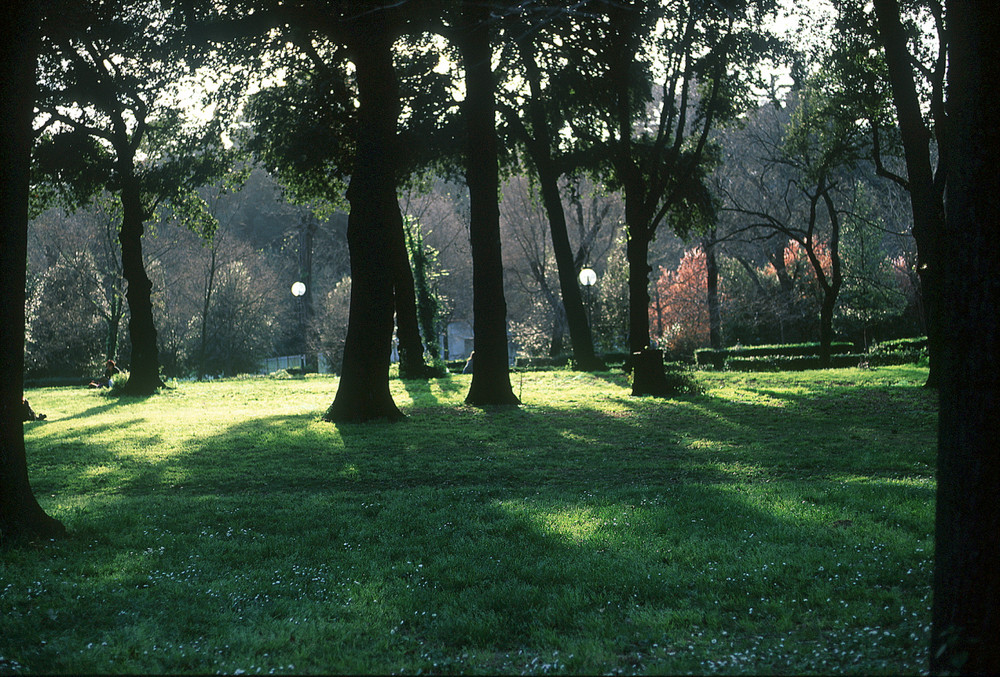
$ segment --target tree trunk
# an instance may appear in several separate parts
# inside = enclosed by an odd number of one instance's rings
[[[110,310],[107,322],[106,355],[105,360],[118,360],[118,350],[120,326],[124,311],[122,299],[115,293],[110,300]]]
[[[151,297],[152,285],[145,271],[142,250],[142,237],[144,229],[145,214],[141,202],[139,182],[135,176],[131,157],[124,148],[118,148],[118,170],[120,175],[123,216],[119,239],[121,250],[123,276],[127,283],[126,294],[130,314],[129,325],[131,345],[131,358],[129,368],[129,378],[126,388],[127,395],[148,396],[153,394],[164,385],[159,376],[159,361],[156,330],[154,323]]]
[[[197,380],[202,382],[207,370],[207,359],[208,329],[209,314],[211,309],[211,300],[214,288],[217,260],[217,244],[214,240],[211,245],[208,275],[206,282],[203,298],[200,321],[199,353],[198,358]]]
[[[834,336],[833,325],[833,318],[836,295],[828,289],[825,289],[820,312],[820,333],[819,364],[821,368],[830,368],[832,364],[832,344]]]
[[[931,650],[931,673],[1000,674],[1000,520],[1000,503],[995,495],[1000,484],[1000,237],[1000,109],[995,102],[995,90],[1000,78],[1000,25],[995,21],[995,5],[971,0],[949,0],[947,14],[951,34],[948,77],[948,157],[945,230],[941,242],[944,341],[940,384],[935,553]]]
[[[424,349],[419,330],[414,279],[407,252],[403,220],[400,216],[397,229],[393,231],[393,249],[395,280],[395,304],[396,330],[399,343],[399,370],[400,378],[413,379],[427,378],[430,372],[425,366],[423,358]]]
[[[662,351],[650,349],[649,324],[649,274],[652,270],[648,262],[648,252],[651,239],[646,226],[632,227],[633,223],[644,224],[648,222],[637,215],[634,221],[629,220],[629,195],[626,191],[626,213],[629,226],[626,253],[628,262],[629,306],[629,346],[630,352],[629,365],[632,370],[632,396],[670,396],[665,376]]]
[[[413,262],[412,268],[418,324],[423,338],[424,347],[434,361],[442,357],[435,327],[437,316],[438,305],[428,282],[428,257],[423,242],[423,237],[418,223],[412,222],[411,228],[404,228],[407,250],[411,252]],[[428,377],[435,373],[438,368],[436,365],[427,371]]]
[[[723,346],[721,313],[718,283],[719,277],[716,253],[716,238],[717,232],[714,226],[703,242],[703,246],[706,258],[707,286],[707,300],[709,319],[710,346],[714,350],[721,350]]]
[[[33,495],[28,476],[22,421],[27,235],[33,88],[37,48],[38,3],[14,0],[0,8],[0,33],[6,37],[0,43],[0,156],[0,204],[5,205],[0,215],[0,293],[5,301],[0,306],[0,411],[0,547],[23,539],[59,537],[65,533],[63,525],[46,514]]]
[[[825,277],[820,263],[810,245],[808,249],[809,255],[817,274],[817,278],[823,282],[824,296],[821,309],[820,354],[820,366],[827,369],[832,365],[833,317],[835,306],[843,283],[842,268],[839,247],[841,229],[839,216],[829,190],[823,190],[822,196],[827,209],[831,229],[829,246],[831,266],[830,277],[828,282]]]
[[[372,14],[366,19],[351,45],[359,97],[357,151],[347,195],[351,207],[348,223],[348,240],[352,278],[350,311],[341,376],[337,393],[323,419],[333,422],[357,422],[378,419],[398,420],[403,418],[390,393],[388,379],[393,324],[395,265],[393,242],[396,229],[401,229],[401,217],[396,197],[396,128],[399,108],[398,87],[392,60],[393,37],[379,14]]]
[[[505,296],[504,298],[498,201],[499,187],[497,141],[495,123],[495,84],[491,65],[490,14],[489,6],[467,0],[463,5],[465,28],[460,47],[466,75],[466,98],[462,107],[466,122],[466,178],[470,195],[470,237],[473,265],[473,299],[475,356],[472,382],[465,402],[476,406],[520,404],[513,392],[509,376]]]
[[[629,267],[628,281],[629,291],[629,350],[633,353],[650,348],[649,315],[650,298],[648,286],[651,269],[648,263],[649,240],[641,227],[630,228],[626,248],[626,255]]]
[[[925,306],[930,370],[927,385],[935,388],[941,378],[939,365],[943,332],[940,270],[942,265],[940,235],[945,229],[945,216],[942,192],[934,180],[929,147],[931,135],[925,124],[917,95],[906,34],[900,20],[899,8],[896,0],[875,0],[874,5],[880,36],[883,42],[907,169],[907,179],[913,219],[913,235],[918,249],[918,272]]]
[[[544,159],[540,165],[536,160],[543,200],[549,220],[554,255],[556,261],[565,320],[568,328],[574,359],[574,368],[581,371],[601,371],[606,369],[604,362],[595,355],[591,328],[588,322],[578,281],[578,272],[574,264],[574,258],[568,235],[565,213],[559,193],[556,172],[550,168],[543,166],[547,163]]]
[[[548,218],[557,268],[564,312],[574,356],[574,368],[583,371],[597,371],[606,369],[606,365],[595,354],[591,329],[585,310],[578,282],[578,273],[569,239],[566,218],[558,186],[559,173],[555,166],[551,156],[553,145],[551,133],[541,101],[541,78],[529,37],[519,43],[520,51],[531,93],[528,104],[534,136],[527,144],[529,152],[536,167],[544,205]]]

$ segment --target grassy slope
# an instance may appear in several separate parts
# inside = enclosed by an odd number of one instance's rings
[[[117,400],[78,388],[29,391],[30,402],[50,420],[26,425],[30,472],[38,500],[73,532],[71,540],[0,554],[0,673],[9,672],[534,672],[915,672],[926,670],[932,548],[935,396],[919,387],[927,373],[914,367],[787,374],[699,374],[707,394],[673,400],[630,398],[621,376],[560,372],[513,375],[523,408],[479,410],[461,406],[470,377],[393,384],[396,401],[410,416],[404,424],[332,425],[318,420],[335,393],[335,381],[323,378],[185,384],[149,400]]]

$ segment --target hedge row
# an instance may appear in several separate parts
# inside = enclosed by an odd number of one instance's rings
[[[820,358],[816,356],[791,356],[772,355],[756,357],[730,357],[725,360],[724,368],[729,371],[767,372],[778,371],[802,371],[820,368]],[[868,358],[866,354],[849,353],[843,354],[831,355],[831,362],[829,366],[835,368],[857,367]]]
[[[737,347],[720,350],[700,349],[694,352],[696,366],[735,371],[799,371],[819,368],[820,342]],[[868,353],[853,352],[853,344],[848,342],[835,342],[831,344],[831,366],[836,368],[866,366],[886,366],[916,363],[926,356],[927,337],[890,340],[874,345]],[[553,357],[517,357],[514,368],[521,370],[544,370],[571,366],[571,355],[561,355]],[[602,357],[609,368],[621,368],[630,371],[626,353],[606,353]],[[665,359],[665,366],[674,370],[683,370],[686,366],[683,361]],[[465,360],[447,362],[450,371],[460,373],[465,365]],[[675,358],[672,354],[665,354],[665,358]]]
[[[707,349],[696,351],[696,362],[701,367],[711,367],[733,371],[797,371],[819,368],[818,343],[809,343],[784,346],[764,346],[716,351]],[[888,341],[874,345],[868,353],[849,352],[850,343],[833,343],[830,367],[887,366],[918,363],[927,357],[927,337],[918,337]]]
[[[731,359],[770,358],[818,357],[820,349],[820,342],[739,347],[718,350],[708,349],[700,349],[695,352],[695,362],[700,367],[714,367],[720,370]],[[839,355],[850,354],[854,347],[852,343],[846,342],[832,342],[831,347],[832,355]]]
[[[869,352],[874,354],[909,353],[923,351],[927,350],[928,345],[928,341],[927,337],[896,339],[877,343],[871,346]]]

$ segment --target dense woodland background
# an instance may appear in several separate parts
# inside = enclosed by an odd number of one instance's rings
[[[835,294],[832,323],[836,339],[850,341],[862,352],[876,341],[928,333],[907,191],[884,170],[902,171],[902,148],[894,126],[877,127],[890,115],[885,91],[876,101],[849,99],[854,68],[867,67],[869,81],[885,77],[878,59],[860,66],[845,60],[843,43],[818,38],[854,22],[853,43],[870,38],[871,18],[859,19],[850,3],[814,3],[777,8],[751,2],[759,28],[775,40],[755,47],[754,62],[731,99],[729,119],[708,127],[711,151],[701,162],[709,210],[680,206],[673,223],[656,230],[648,255],[650,344],[675,360],[690,360],[696,348],[820,340],[824,285],[800,240],[817,202],[806,184],[815,178],[814,155],[827,165],[835,211],[815,216],[810,237],[826,276],[832,276],[831,242],[835,241],[843,280]],[[206,94],[205,101],[169,99],[150,120],[185,114],[237,141],[226,171],[193,192],[201,215],[164,208],[149,211],[142,257],[152,285],[153,315],[163,376],[198,377],[259,372],[268,357],[318,352],[334,372],[341,370],[350,299],[350,266],[341,169],[319,190],[300,176],[330,158],[297,158],[302,142],[281,138],[277,128],[324,124],[325,118],[303,119],[287,97],[300,96],[318,71],[274,30],[269,41],[252,46],[259,71],[234,73],[233,59],[247,53],[212,54],[213,78],[271,84],[248,98],[245,91]],[[95,178],[81,191],[85,173],[54,172],[50,162],[36,170],[43,185],[29,229],[26,377],[41,380],[98,374],[105,359],[130,363],[129,307],[120,253],[121,200]],[[500,27],[499,126],[503,151],[500,222],[508,333],[514,354],[527,357],[572,355],[567,318],[537,164],[509,112],[524,101],[524,66],[504,45],[513,29]],[[468,192],[442,152],[401,181],[398,198],[406,226],[411,267],[431,298],[430,321],[421,327],[427,357],[465,359],[465,345],[447,345],[449,324],[474,325]],[[592,267],[598,283],[580,292],[597,353],[629,353],[629,299],[625,197],[614,172],[589,159],[566,162],[558,186],[573,255],[573,272]],[[448,81],[451,107],[461,101],[456,63],[428,56],[443,47],[409,36],[396,43],[397,70],[412,74],[414,92],[431,76]],[[906,7],[913,52],[933,66],[937,38],[930,5]],[[538,50],[554,50],[573,25],[536,19]],[[655,122],[665,86],[649,67],[647,119]],[[39,133],[43,147],[78,129],[50,117]],[[711,253],[718,324],[713,338],[707,248]],[[140,164],[159,163],[148,139],[139,140]],[[704,114],[692,93],[690,135]],[[177,81],[209,75],[181,68],[169,72]],[[291,297],[292,282],[309,280],[304,298]],[[575,132],[585,138],[566,113],[549,113]],[[243,111],[205,124],[205,112]],[[652,67],[671,55],[653,50],[646,57]],[[272,82],[299,67],[300,77],[275,86]],[[306,128],[319,145],[332,143],[325,134]],[[568,157],[581,140],[561,141]],[[316,37],[310,49],[335,49]],[[62,95],[60,111],[78,107]],[[701,83],[690,71],[684,74],[694,89]],[[826,138],[836,128],[838,147]]]

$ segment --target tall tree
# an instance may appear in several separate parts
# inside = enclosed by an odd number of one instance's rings
[[[946,139],[948,157],[945,231],[941,240],[943,316],[945,335],[942,356],[938,450],[934,588],[933,593],[931,673],[1000,674],[1000,532],[1000,502],[995,499],[1000,480],[1000,312],[1000,176],[1000,109],[994,99],[1000,77],[1000,24],[996,21],[994,5],[973,0],[948,0],[947,17],[950,42],[947,103],[949,127]]]
[[[595,354],[591,328],[586,315],[578,282],[579,268],[570,243],[566,216],[559,188],[559,180],[564,174],[577,168],[568,153],[560,151],[557,135],[564,125],[558,101],[544,86],[543,80],[552,81],[565,76],[568,72],[550,73],[545,79],[539,53],[543,43],[552,51],[560,33],[569,34],[574,28],[573,21],[577,14],[562,8],[544,8],[526,15],[520,15],[508,28],[520,68],[519,76],[528,87],[520,87],[515,99],[526,99],[526,103],[505,102],[499,107],[515,136],[524,146],[526,155],[536,175],[543,204],[547,213],[563,308],[573,350],[575,368],[582,370],[600,370],[606,366]],[[559,55],[551,57],[555,63],[560,63]]]
[[[337,11],[314,1],[303,12],[289,11],[277,13],[281,30],[294,49],[280,48],[271,60],[272,66],[286,70],[285,84],[273,86],[253,97],[249,108],[256,132],[247,145],[300,200],[340,202],[343,184],[352,173],[361,116],[352,103],[359,78],[347,68],[357,51],[351,33],[359,24],[353,17],[369,13],[348,3]],[[433,72],[438,60],[419,40],[405,35],[418,12],[416,7],[386,4],[369,8],[384,21],[394,41],[390,44],[397,112],[406,109],[405,124],[398,118],[393,133],[401,137],[393,142],[409,151],[393,159],[394,182],[399,187],[428,160],[428,153],[440,122],[437,102],[444,100],[443,75]],[[405,378],[427,377],[430,373],[423,360],[424,350],[419,332],[413,276],[407,254],[403,227],[391,234],[389,254],[395,275],[394,298],[396,329],[400,353],[400,375]],[[405,46],[396,48],[397,41],[406,40]]]
[[[933,387],[938,383],[942,332],[940,290],[941,251],[945,217],[944,194],[948,154],[942,141],[948,124],[944,103],[945,78],[949,41],[941,1],[934,0],[876,0],[873,4],[874,14],[852,1],[838,0],[838,43],[836,66],[845,88],[844,103],[860,111],[859,118],[867,118],[872,138],[871,150],[878,174],[891,180],[909,193],[913,222],[912,232],[918,248],[918,269],[926,318],[930,366],[927,385]],[[905,159],[905,173],[894,169],[888,159],[892,147],[900,145]]]
[[[580,31],[585,63],[596,63],[588,74],[588,87],[598,90],[583,101],[605,101],[605,106],[581,110],[572,122],[574,133],[588,140],[608,158],[608,172],[625,196],[629,282],[629,350],[634,354],[633,395],[668,393],[660,354],[649,349],[649,248],[659,226],[669,219],[678,231],[688,230],[712,214],[713,204],[704,180],[711,157],[709,138],[715,124],[736,114],[746,102],[747,71],[772,48],[762,28],[763,19],[775,4],[766,0],[728,3],[696,2],[597,2],[609,19],[596,24],[596,31]],[[660,75],[653,84],[653,72]]]
[[[146,223],[160,204],[167,201],[194,218],[206,215],[198,207],[192,190],[224,172],[227,165],[217,130],[212,126],[192,132],[181,115],[174,90],[188,68],[181,56],[179,16],[156,2],[145,2],[140,9],[133,3],[113,2],[97,5],[72,5],[67,15],[52,16],[46,21],[39,80],[43,86],[36,105],[46,124],[38,154],[40,174],[64,188],[64,197],[77,200],[102,186],[119,194],[123,214],[119,238],[130,315],[129,326],[132,347],[128,393],[147,396],[163,385],[159,375],[157,336],[152,313],[152,286],[143,264],[142,239]],[[157,28],[150,40],[149,27],[151,20]],[[210,220],[199,224],[211,228]],[[61,4],[48,7],[57,11]]]
[[[0,204],[4,205],[0,220],[0,293],[5,301],[0,305],[0,363],[4,377],[0,383],[0,547],[25,538],[53,538],[66,532],[63,525],[46,514],[33,495],[28,475],[23,430],[23,386],[27,228],[35,66],[39,48],[39,2],[30,0],[11,0],[0,7],[0,31],[6,37],[0,44],[0,158]]]
[[[337,393],[324,418],[332,422],[361,421],[381,418],[396,420],[403,417],[389,393],[388,375],[394,304],[395,272],[403,224],[396,196],[396,158],[398,151],[396,129],[399,112],[398,84],[393,64],[392,46],[395,40],[395,29],[385,9],[364,14],[353,23],[347,37],[347,44],[355,70],[358,101],[356,149],[347,197],[351,206],[348,225],[348,236],[352,278],[349,325],[345,342],[342,374]]]
[[[769,104],[759,111],[754,124],[760,125],[754,136],[760,145],[756,163],[749,166],[737,163],[726,170],[733,175],[729,186],[743,184],[743,191],[726,189],[727,208],[751,219],[748,228],[780,235],[797,243],[807,256],[820,290],[820,365],[830,365],[834,312],[844,279],[840,243],[844,215],[852,192],[845,193],[842,185],[854,183],[850,172],[867,150],[855,123],[838,115],[835,104],[816,86],[790,93],[787,110],[776,111]],[[771,259],[781,279],[786,273],[778,268],[779,255]]]
[[[466,176],[470,197],[470,235],[473,263],[475,356],[472,382],[465,402],[478,406],[520,404],[511,387],[509,375],[506,315],[506,302],[504,297],[498,200],[499,180],[496,124],[495,79],[492,67],[493,41],[490,3],[465,0],[461,3],[461,17],[456,36],[465,72],[466,97],[463,106],[466,129]]]

